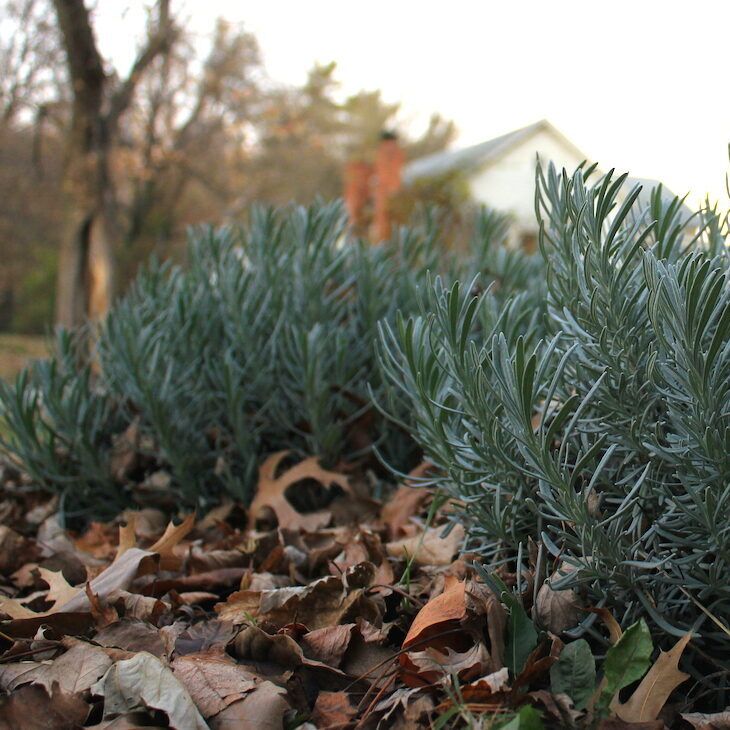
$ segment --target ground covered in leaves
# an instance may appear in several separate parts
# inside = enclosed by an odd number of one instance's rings
[[[262,464],[257,495],[249,510],[228,502],[203,515],[183,515],[173,521],[154,507],[126,513],[110,524],[92,523],[78,533],[61,528],[58,501],[32,490],[14,470],[4,467],[0,505],[0,728],[108,728],[167,727],[197,729],[503,727],[512,730],[539,728],[723,728],[727,717],[681,714],[669,696],[685,677],[676,667],[684,645],[662,655],[647,674],[630,675],[642,640],[640,625],[628,646],[630,655],[614,654],[625,684],[639,684],[629,698],[616,696],[602,716],[597,703],[614,675],[608,665],[597,679],[593,657],[584,644],[562,642],[559,624],[574,621],[577,607],[567,592],[536,591],[540,604],[526,608],[557,631],[536,630],[527,612],[491,590],[472,569],[469,556],[458,557],[465,533],[459,524],[444,536],[449,506],[433,504],[430,491],[404,484],[376,502],[358,478],[322,469],[314,459],[297,462],[280,453]],[[605,634],[618,645],[622,631],[604,614]],[[507,588],[515,584],[514,576],[501,574]]]

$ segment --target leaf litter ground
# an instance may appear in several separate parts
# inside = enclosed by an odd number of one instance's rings
[[[248,512],[229,502],[202,516],[185,515],[170,523],[162,512],[151,508],[122,514],[113,524],[91,523],[81,534],[60,528],[57,502],[21,486],[11,469],[5,474],[0,513],[0,728],[107,728],[166,727],[200,729],[503,727],[507,728],[598,727],[608,728],[729,727],[720,716],[680,715],[665,703],[674,688],[686,678],[676,667],[686,641],[660,657],[628,699],[616,694],[603,720],[592,705],[601,700],[590,648],[575,645],[560,659],[564,641],[549,631],[537,632],[522,606],[475,575],[467,557],[458,557],[465,536],[462,527],[444,531],[447,507],[435,510],[430,491],[406,482],[381,503],[371,499],[352,476],[325,470],[312,458],[294,464],[283,451],[262,464],[257,495]],[[560,624],[575,607],[563,591],[552,592],[535,608],[544,625]],[[294,484],[301,491],[312,485],[338,495],[322,509],[299,510],[289,498]],[[604,615],[618,664],[623,658],[620,630]],[[504,573],[497,578],[512,586],[515,578]],[[429,469],[423,464],[413,475],[417,479]]]

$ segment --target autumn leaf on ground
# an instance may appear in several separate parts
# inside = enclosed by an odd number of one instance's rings
[[[242,698],[256,687],[256,678],[243,667],[239,665],[229,656],[215,652],[205,652],[179,657],[173,661],[172,668],[174,675],[185,687],[203,716],[207,719],[221,712],[227,707]]]
[[[44,612],[35,612],[25,607],[20,599],[7,599],[0,602],[0,613],[4,613],[13,618],[25,619],[46,616],[59,612],[67,613],[89,611],[90,605],[85,586],[70,587],[61,573],[47,571],[43,578],[50,584],[49,598],[56,601],[52,608]],[[139,573],[150,569],[157,564],[157,554],[135,548],[127,551],[118,561],[113,563],[88,584],[92,593],[101,598],[105,598],[114,591],[126,589]]]
[[[193,528],[195,524],[195,514],[192,513],[187,515],[179,525],[174,525],[171,521],[168,525],[163,535],[152,545],[148,549],[149,552],[156,553],[160,556],[160,569],[165,570],[174,570],[180,567],[181,558],[174,554],[174,550]]]
[[[410,686],[420,686],[425,682],[434,681],[434,665],[446,666],[450,663],[459,665],[459,671],[463,671],[468,663],[482,674],[498,670],[493,657],[478,638],[482,635],[490,612],[477,613],[470,607],[474,600],[472,592],[467,593],[466,582],[454,581],[446,586],[444,592],[427,603],[416,616],[403,642],[402,649],[412,649],[399,657],[399,662],[404,672],[402,680]],[[496,653],[501,656],[501,647]],[[503,628],[503,622],[500,627],[500,633]]]
[[[712,713],[682,713],[681,718],[691,725],[694,730],[730,730],[730,707],[722,712]]]
[[[10,695],[0,696],[0,730],[59,730],[75,730],[85,723],[90,710],[89,705],[78,695],[65,693],[55,685],[50,694],[43,686],[24,686]]]
[[[398,537],[410,520],[433,493],[428,487],[419,487],[417,480],[425,476],[434,467],[430,462],[424,461],[409,473],[405,483],[399,487],[391,497],[383,506],[381,512],[381,517],[388,529],[391,539]]]
[[[331,515],[330,511],[320,511],[307,514],[300,514],[286,498],[286,491],[290,486],[305,480],[315,480],[328,490],[334,484],[347,493],[352,493],[346,475],[323,469],[315,457],[310,457],[293,466],[277,477],[277,471],[282,460],[291,452],[281,451],[270,456],[259,468],[259,480],[255,496],[249,508],[249,527],[253,528],[265,507],[270,508],[276,516],[280,528],[301,529],[313,531],[330,523]]]
[[[179,730],[208,730],[208,727],[186,689],[168,668],[154,656],[145,652],[140,652],[130,659],[116,662],[92,688],[92,693],[104,698],[104,719],[135,710],[141,705],[166,712],[171,725]]]
[[[388,543],[385,546],[389,556],[410,559],[417,565],[449,565],[461,547],[465,536],[465,531],[462,525],[456,524],[444,538],[444,527],[428,528],[423,532],[415,536]]]
[[[627,722],[643,722],[656,719],[671,693],[682,683],[691,676],[679,670],[678,665],[680,658],[692,636],[691,632],[680,639],[669,652],[661,651],[659,656],[626,703],[621,703],[614,701],[610,707],[619,717]]]

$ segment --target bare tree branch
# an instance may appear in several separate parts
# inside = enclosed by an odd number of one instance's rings
[[[146,69],[150,66],[157,56],[166,52],[174,41],[176,29],[170,15],[169,0],[158,0],[158,15],[156,31],[151,33],[134,62],[128,76],[111,98],[110,107],[107,117],[107,123],[110,129],[115,128],[121,116],[130,105],[138,84]]]

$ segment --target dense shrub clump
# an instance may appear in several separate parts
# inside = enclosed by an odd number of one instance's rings
[[[426,314],[400,318],[396,327],[382,325],[383,361],[391,382],[411,410],[418,441],[442,474],[436,481],[457,500],[472,523],[472,543],[491,561],[519,570],[530,539],[541,545],[543,576],[560,567],[554,587],[579,586],[594,604],[609,604],[623,626],[647,615],[666,637],[697,630],[696,645],[712,648],[712,656],[730,660],[730,641],[725,629],[730,615],[730,298],[727,222],[710,208],[690,217],[678,200],[664,202],[661,190],[652,192],[649,206],[640,205],[639,190],[623,191],[624,177],[603,176],[592,184],[593,170],[559,174],[552,168],[538,174],[536,203],[547,282],[545,335],[525,324],[518,298],[499,308],[490,293],[476,299],[457,285],[436,282]],[[475,323],[487,309],[493,325],[487,337]],[[711,663],[694,668],[698,677],[718,669]]]
[[[407,411],[394,409],[401,426],[385,419],[371,403],[371,393],[384,405],[390,400],[376,363],[377,322],[394,320],[396,312],[415,313],[430,270],[450,280],[483,271],[485,281],[501,280],[504,297],[540,266],[539,257],[526,258],[503,248],[507,223],[502,216],[484,211],[476,216],[470,248],[457,256],[439,240],[437,218],[428,215],[412,227],[398,230],[391,241],[377,247],[348,238],[341,206],[335,204],[280,210],[253,209],[249,225],[238,229],[199,229],[192,234],[187,267],[153,264],[143,271],[94,336],[94,352],[86,357],[81,333],[60,333],[56,357],[36,364],[12,386],[0,384],[3,446],[40,484],[61,493],[66,514],[84,513],[97,517],[118,512],[135,497],[131,490],[157,470],[172,477],[171,491],[178,503],[196,507],[227,495],[248,501],[262,457],[282,448],[320,456],[325,463],[372,461],[375,447],[396,468],[409,468],[419,456],[409,432]]]

